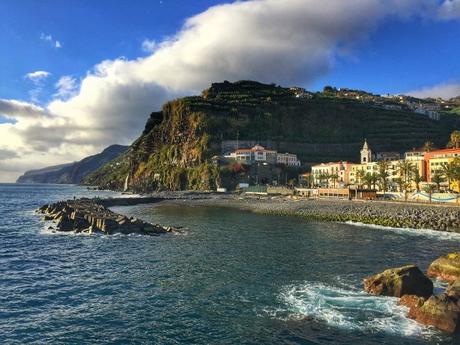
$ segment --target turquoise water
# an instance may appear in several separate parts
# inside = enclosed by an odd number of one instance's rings
[[[402,230],[394,231],[343,224],[309,222],[296,218],[264,216],[227,209],[164,204],[116,208],[116,211],[166,225],[185,226],[182,234],[157,237],[133,236],[87,236],[50,233],[32,210],[46,202],[78,196],[114,195],[108,192],[90,192],[75,186],[30,186],[0,185],[0,344],[321,344],[454,344],[457,340],[431,329],[420,326],[404,317],[406,311],[391,298],[368,296],[361,291],[361,281],[365,276],[392,266],[416,262],[423,270],[436,257],[452,250],[459,250],[459,237]]]

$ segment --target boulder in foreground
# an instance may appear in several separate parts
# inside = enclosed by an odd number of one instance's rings
[[[423,274],[421,270],[414,265],[408,265],[403,267],[388,269],[381,273],[364,279],[364,289],[369,293],[376,295],[399,297],[406,295],[413,295],[427,298],[433,294],[433,284],[431,280]]]
[[[447,281],[451,283],[457,280],[460,276],[460,252],[454,252],[441,257],[432,262],[427,271],[428,276],[436,278]]]
[[[410,307],[409,317],[424,325],[433,326],[443,331],[451,334],[460,330],[458,326],[460,317],[460,300],[458,295],[450,295],[447,293],[442,293],[438,295],[430,297],[423,305]]]

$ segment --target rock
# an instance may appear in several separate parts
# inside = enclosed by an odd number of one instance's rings
[[[58,230],[61,231],[67,232],[75,230],[74,229],[74,225],[73,223],[68,216],[64,214],[57,220],[57,225],[56,225]]]
[[[427,298],[433,294],[433,282],[423,274],[418,267],[412,265],[408,265],[398,268],[388,269],[381,273],[364,279],[364,288],[367,292],[375,295],[379,295],[399,297],[406,295],[414,295]]]
[[[458,296],[449,296],[446,292],[438,295],[430,297],[421,307],[413,306],[409,312],[409,317],[416,320],[418,322],[425,325],[433,326],[441,330],[452,334],[458,331],[459,329],[458,325],[460,317],[460,301]]]
[[[157,235],[167,232],[165,228],[159,225],[155,225],[145,222],[140,219],[127,217],[113,212],[100,204],[101,200],[97,199],[79,199],[73,200],[63,201],[43,206],[36,211],[43,213],[46,220],[53,220],[56,224],[56,229],[60,231],[91,234],[97,232],[102,232],[106,234],[113,234],[118,232],[126,234],[137,233],[153,235]],[[115,199],[109,204],[116,205]]]
[[[416,307],[418,308],[422,306],[426,300],[424,297],[420,297],[415,295],[405,295],[401,297],[398,303],[400,305],[410,308]]]
[[[427,271],[428,276],[433,277],[450,282],[452,283],[460,277],[460,252],[455,252],[439,258],[432,262]]]
[[[460,298],[460,278],[456,280],[456,281],[449,285],[446,291],[446,293],[450,296],[458,296],[456,297]]]

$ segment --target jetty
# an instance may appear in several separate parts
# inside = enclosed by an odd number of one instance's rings
[[[37,210],[37,213],[44,214],[44,221],[53,221],[55,224],[51,229],[62,232],[69,232],[90,234],[99,233],[110,235],[117,233],[128,234],[140,234],[157,236],[158,235],[170,232],[177,231],[177,229],[172,227],[149,223],[137,218],[129,217],[111,211],[108,207],[133,205],[159,202],[160,198],[119,198],[103,199],[95,198],[93,199],[85,198],[63,201],[44,205]]]

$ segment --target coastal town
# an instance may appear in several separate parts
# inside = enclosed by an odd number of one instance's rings
[[[286,172],[284,183],[280,177],[280,173],[274,175],[272,171],[274,167],[303,169],[304,167],[295,153],[283,153],[257,145],[251,148],[238,148],[231,152],[224,154],[223,158],[228,161],[251,167],[254,172],[255,179],[249,174],[238,183],[239,189],[248,193],[266,194],[291,193],[303,196],[316,196],[373,199],[377,198],[410,200],[419,201],[458,202],[458,194],[460,190],[460,132],[454,131],[451,136],[450,147],[442,149],[435,149],[432,143],[426,142],[423,147],[403,152],[374,152],[366,139],[359,153],[359,162],[340,161],[315,164],[310,167],[310,171],[299,174],[297,181],[288,180]],[[288,186],[293,188],[286,190]]]

